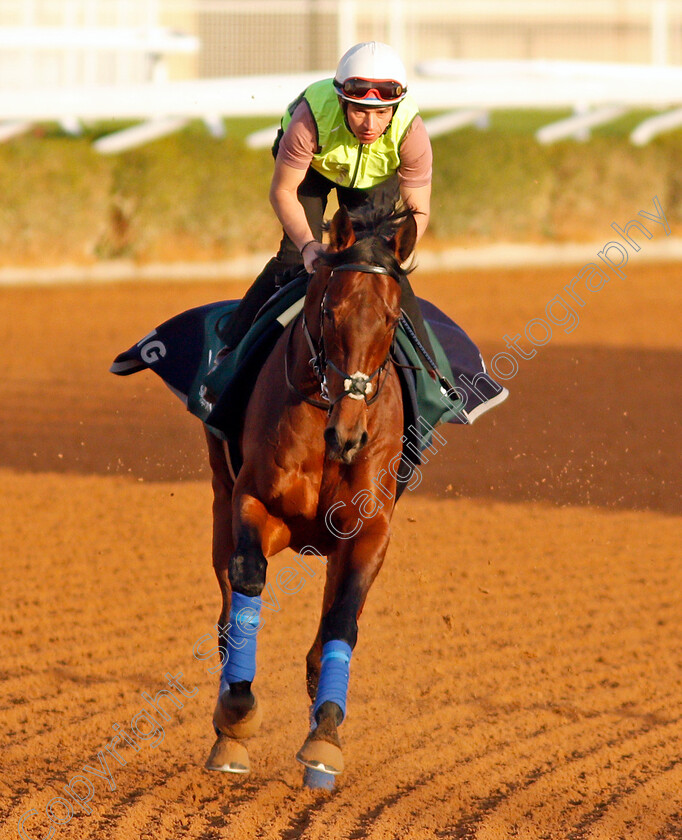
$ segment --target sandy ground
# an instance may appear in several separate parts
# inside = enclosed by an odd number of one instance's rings
[[[242,283],[134,284],[0,289],[4,362],[0,408],[0,555],[2,567],[0,698],[3,726],[0,790],[1,838],[16,837],[21,816],[26,837],[122,840],[134,838],[346,838],[425,838],[563,840],[665,840],[682,837],[682,590],[679,459],[682,296],[677,265],[638,266],[590,296],[572,333],[558,329],[508,384],[512,398],[470,428],[446,427],[447,444],[433,456],[418,490],[404,494],[394,517],[394,536],[386,563],[369,597],[353,661],[348,717],[341,730],[347,767],[334,793],[304,790],[294,756],[308,729],[303,657],[315,632],[323,577],[318,568],[298,594],[281,596],[260,635],[258,687],[267,715],[261,732],[251,743],[253,774],[240,781],[202,769],[213,739],[210,721],[215,694],[214,657],[194,657],[195,643],[212,632],[220,602],[210,563],[210,490],[199,425],[151,373],[118,380],[106,372],[112,358],[172,314],[192,306],[241,294]],[[569,267],[413,277],[416,288],[460,321],[489,356],[505,348],[502,336],[519,332],[572,277]],[[162,695],[166,718],[151,737],[118,749],[123,765],[103,751],[118,727],[148,733],[140,715],[170,675],[180,674],[186,694]],[[271,580],[290,555],[271,560]],[[209,654],[213,645],[205,638],[196,652]],[[78,806],[65,788],[90,801]]]

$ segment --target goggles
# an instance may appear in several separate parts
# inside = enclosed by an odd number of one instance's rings
[[[353,99],[360,101],[372,98],[378,99],[389,103],[394,102],[398,99],[405,93],[406,89],[401,83],[393,80],[385,80],[381,81],[358,78],[349,78],[341,84],[337,83],[337,87],[341,90],[343,94]]]

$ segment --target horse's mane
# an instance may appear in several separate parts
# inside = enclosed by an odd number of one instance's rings
[[[397,279],[402,275],[410,273],[414,268],[403,269],[388,244],[407,217],[414,217],[415,213],[411,208],[402,206],[398,203],[378,202],[364,205],[349,214],[356,237],[356,242],[348,248],[337,252],[326,252],[319,256],[321,261],[332,267],[344,264],[361,262],[381,266]],[[327,222],[324,229],[329,229],[331,223]]]

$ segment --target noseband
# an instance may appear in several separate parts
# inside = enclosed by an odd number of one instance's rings
[[[327,293],[325,290],[320,306],[320,339],[318,347],[310,334],[304,312],[302,316],[302,329],[311,353],[309,363],[320,385],[320,395],[325,402],[315,400],[305,395],[294,386],[289,377],[288,366],[289,347],[293,333],[293,328],[290,332],[285,355],[285,374],[287,386],[291,392],[307,403],[326,410],[329,415],[337,403],[345,397],[357,400],[364,399],[367,405],[371,405],[379,396],[387,377],[382,375],[390,358],[390,349],[382,363],[369,375],[360,371],[350,374],[342,370],[327,358],[324,337],[324,309]],[[370,265],[355,263],[348,263],[333,267],[331,277],[335,272],[352,271],[367,274],[380,274],[390,276],[399,281],[394,272],[379,265]],[[344,390],[335,400],[331,401],[329,395],[326,376],[329,367],[343,378]],[[374,378],[378,380],[375,393],[371,396],[373,385]]]

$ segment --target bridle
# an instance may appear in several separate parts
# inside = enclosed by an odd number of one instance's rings
[[[327,356],[324,338],[324,314],[328,287],[320,302],[319,325],[320,338],[317,345],[311,336],[304,312],[300,315],[303,332],[312,356],[308,362],[318,380],[322,401],[314,399],[304,394],[291,382],[288,363],[289,351],[296,321],[290,331],[285,352],[284,364],[286,384],[289,390],[306,403],[326,410],[329,415],[337,403],[345,397],[357,400],[364,399],[369,407],[380,395],[388,375],[385,371],[391,355],[391,347],[382,363],[369,375],[358,370],[354,375],[342,370]],[[330,277],[336,272],[351,271],[367,274],[378,274],[390,276],[399,281],[394,272],[380,265],[353,263],[345,263],[333,267]],[[329,396],[326,374],[329,367],[343,378],[344,390],[332,401]],[[375,389],[373,382],[377,380]]]

